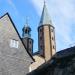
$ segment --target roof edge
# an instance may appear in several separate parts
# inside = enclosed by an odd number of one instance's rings
[[[26,50],[26,51],[34,62],[35,62],[35,60],[32,56],[27,50],[24,44],[18,31],[15,25],[10,16],[8,12],[6,13],[2,16],[1,15],[0,19],[4,17],[6,14],[8,16],[12,24],[18,35],[23,45]]]

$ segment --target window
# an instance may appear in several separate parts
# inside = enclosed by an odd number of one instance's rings
[[[53,32],[53,29],[51,29],[51,32]]]
[[[44,48],[43,44],[40,44],[40,50],[43,50]]]
[[[43,27],[41,27],[40,30],[41,33],[43,31]]]
[[[42,36],[41,35],[40,40],[42,40]]]
[[[54,40],[53,36],[52,39],[53,40]]]
[[[16,40],[12,39],[10,41],[10,47],[17,48],[18,48],[19,44],[20,43]]]
[[[54,45],[53,44],[53,49],[55,49]]]
[[[29,43],[32,44],[31,40],[30,39]]]
[[[53,32],[54,31],[52,27],[51,28],[51,32]]]
[[[42,44],[40,47],[41,51],[43,47],[42,48]]]
[[[40,29],[40,32],[42,32],[42,29]]]

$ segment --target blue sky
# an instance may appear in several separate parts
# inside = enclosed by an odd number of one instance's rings
[[[54,27],[55,27],[56,45],[57,51],[62,50],[62,49],[70,47],[75,45],[75,34],[74,36],[75,30],[75,0],[47,0],[46,3],[48,10],[50,14],[51,19]],[[26,16],[30,17],[29,18],[29,26],[30,26],[32,30],[31,35],[32,33],[32,37],[34,40],[34,51],[38,50],[38,34],[37,29],[39,25],[40,17],[42,12],[44,1],[45,0],[0,0],[0,16],[1,16],[7,12],[9,13],[18,30],[21,36],[22,34],[22,29],[25,24],[26,20]]]

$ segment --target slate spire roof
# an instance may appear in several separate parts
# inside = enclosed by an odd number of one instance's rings
[[[52,25],[52,23],[47,9],[45,1],[44,4],[43,9],[41,17],[40,24],[41,25],[49,24]]]

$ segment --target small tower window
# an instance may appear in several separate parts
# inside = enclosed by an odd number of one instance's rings
[[[52,39],[53,40],[54,40],[53,36]]]
[[[40,32],[42,32],[42,29],[40,29]]]
[[[51,28],[51,32],[53,32],[54,31],[52,27]]]
[[[40,31],[41,32],[42,32],[43,28],[41,26]]]
[[[53,49],[55,49],[54,45],[53,44]]]
[[[40,40],[42,40],[42,36],[40,36]]]
[[[51,32],[53,32],[53,29],[51,29]]]
[[[40,45],[40,49],[43,50],[44,48],[43,44],[41,43]]]
[[[40,47],[42,51],[43,46],[42,48],[42,44]]]
[[[30,44],[33,44],[31,43],[33,42],[29,41]]]
[[[11,39],[10,42],[10,47],[17,48],[19,47],[19,42],[17,40]]]

